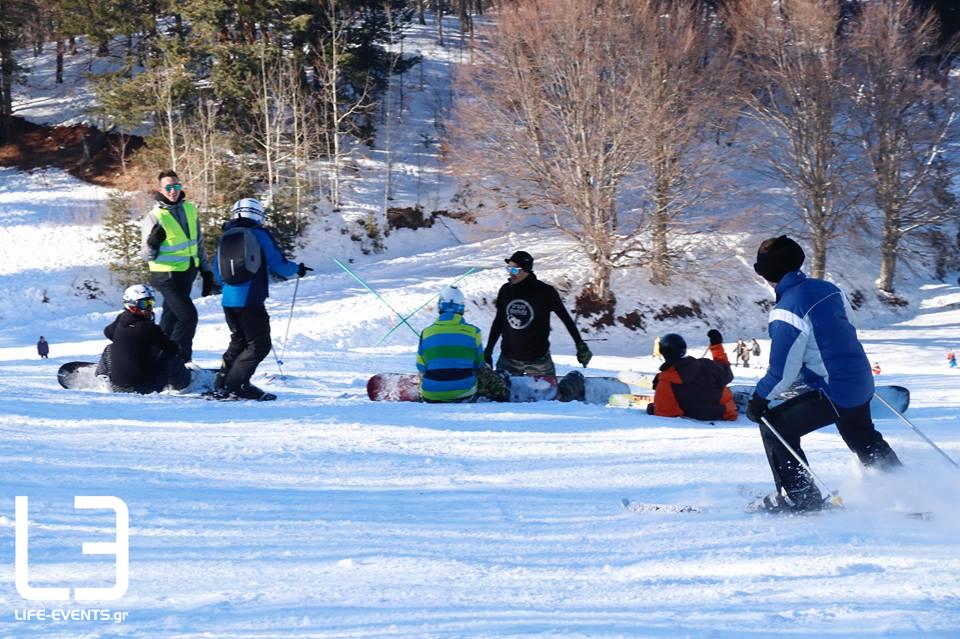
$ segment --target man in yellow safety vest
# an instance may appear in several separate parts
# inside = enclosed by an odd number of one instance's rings
[[[203,238],[196,205],[186,200],[179,178],[173,170],[164,170],[157,175],[159,183],[155,197],[155,205],[144,217],[141,224],[141,257],[148,262],[151,286],[163,295],[163,309],[159,326],[168,337],[179,345],[179,354],[185,363],[192,360],[192,342],[198,322],[197,311],[191,299],[191,289],[199,270],[203,279],[202,296],[212,294],[215,284],[214,277],[203,248]]]

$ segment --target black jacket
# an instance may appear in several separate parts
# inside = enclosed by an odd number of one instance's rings
[[[176,355],[179,346],[169,339],[151,318],[124,310],[114,321],[104,329],[105,336],[113,342],[110,358],[110,381],[116,386],[133,388],[147,384],[156,378],[160,367],[165,366],[160,354]]]
[[[574,321],[563,305],[561,298],[554,287],[538,280],[534,273],[530,273],[524,280],[516,284],[508,282],[500,288],[496,301],[497,313],[490,330],[486,351],[491,354],[502,333],[501,353],[504,357],[520,361],[533,361],[549,353],[550,312],[555,313],[565,325],[575,343],[582,341]]]

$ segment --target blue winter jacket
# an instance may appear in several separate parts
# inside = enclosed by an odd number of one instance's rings
[[[223,226],[224,231],[240,226],[251,228],[260,245],[262,256],[261,267],[250,281],[237,285],[231,285],[223,282],[219,268],[218,260],[213,260],[215,279],[222,287],[222,305],[226,308],[248,307],[262,305],[269,295],[268,284],[268,270],[284,278],[293,278],[298,273],[298,264],[287,260],[282,253],[270,232],[250,219],[238,218],[228,222]]]
[[[773,399],[787,389],[800,374],[809,387],[823,390],[836,406],[847,408],[862,405],[870,400],[874,391],[874,382],[869,362],[853,326],[848,319],[844,294],[837,286],[824,280],[809,278],[799,270],[786,274],[775,287],[776,305],[769,315],[769,333],[771,338],[770,361],[767,373],[757,384],[755,393],[766,399]]]

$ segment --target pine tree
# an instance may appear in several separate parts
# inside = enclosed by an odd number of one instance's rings
[[[139,256],[140,246],[140,230],[138,222],[133,218],[129,196],[120,191],[112,191],[108,196],[108,212],[103,221],[103,230],[97,239],[109,259],[108,265],[109,271],[117,276],[119,284],[124,288],[133,284],[146,282],[147,276],[147,263]]]

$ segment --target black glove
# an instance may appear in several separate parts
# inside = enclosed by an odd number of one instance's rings
[[[492,352],[491,350],[485,350],[484,355],[484,361],[488,366],[493,367],[493,363]]]
[[[201,274],[202,282],[201,295],[205,297],[213,294],[216,284],[214,275],[212,271],[203,271]]]
[[[313,269],[307,266],[302,262],[298,264],[298,269],[297,274],[299,278],[303,278],[308,271],[313,271]]]
[[[719,331],[715,329],[710,329],[707,334],[708,339],[711,346],[723,343],[722,335]]]
[[[653,403],[648,403],[646,409],[646,413],[649,415],[654,415],[655,413],[655,404]]]
[[[746,415],[749,420],[759,424],[767,409],[770,402],[755,394],[754,394],[749,401],[747,407]]]
[[[576,354],[577,360],[585,369],[592,358],[592,354],[589,348],[585,342],[581,341],[576,346],[577,356]]]

